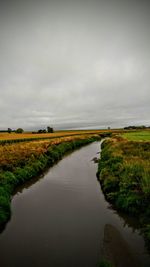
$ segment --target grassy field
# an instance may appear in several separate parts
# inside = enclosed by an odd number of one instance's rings
[[[23,134],[12,132],[14,133],[0,133],[0,144],[5,144],[10,143],[8,144],[14,143],[28,141],[40,140],[56,138],[69,136],[80,135],[96,134],[111,133],[122,133],[125,131],[121,129],[117,129],[111,130],[105,129],[107,130],[75,130],[77,131],[71,130],[61,131],[57,131],[53,133],[35,133],[27,132],[21,133]]]
[[[132,133],[123,134],[123,137],[120,136],[105,140],[102,146],[101,161],[100,159],[99,165],[98,176],[104,193],[106,197],[114,206],[123,211],[131,214],[138,217],[142,228],[149,243],[150,248],[150,141],[147,141],[150,132],[136,132]],[[141,140],[141,135],[146,137],[142,137],[144,141]],[[130,139],[135,140],[130,142]]]
[[[144,131],[140,131],[132,132],[124,133],[123,136],[125,138],[132,141],[150,141],[150,130],[146,130]]]
[[[25,142],[29,142],[43,140],[50,140],[56,138],[64,137],[79,136],[83,135],[84,137],[85,135],[87,136],[90,134],[102,134],[106,132],[111,132],[107,130],[86,130],[71,131],[71,130],[69,131],[61,131],[53,133],[45,133],[41,134],[29,133],[24,133],[20,134],[14,133],[8,134],[10,133],[0,133],[0,145],[19,143]]]
[[[21,133],[10,133],[12,134],[6,133],[0,133],[0,140],[10,140],[21,139],[25,139],[34,138],[32,139],[38,138],[36,139],[43,138],[49,138],[60,137],[76,135],[94,134],[97,133],[102,132],[102,130],[89,130],[83,131],[84,130],[79,130],[77,131],[60,131],[52,133],[37,133],[35,134],[28,132],[20,134]]]

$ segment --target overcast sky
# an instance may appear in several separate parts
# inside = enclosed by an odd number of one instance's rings
[[[10,1],[4,0],[0,5],[0,129],[21,127],[25,129],[32,129],[49,125],[55,128],[67,128],[90,127],[90,128],[119,127],[130,125],[150,125],[150,5],[148,0],[121,0],[76,0],[72,1],[58,0],[47,1],[43,0]]]

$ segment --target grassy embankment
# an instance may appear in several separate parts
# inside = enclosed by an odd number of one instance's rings
[[[146,131],[144,132],[126,133],[120,136],[105,140],[102,145],[102,149],[101,158],[99,162],[98,175],[103,191],[108,201],[110,201],[116,207],[119,209],[135,216],[139,219],[142,231],[143,231],[149,246],[150,246],[150,131]]]
[[[9,218],[11,213],[10,208],[11,197],[15,188],[19,185],[29,180],[33,177],[35,177],[48,167],[53,165],[56,162],[62,158],[62,156],[68,152],[73,150],[98,139],[98,135],[94,134],[90,135],[85,135],[77,135],[58,138],[51,139],[47,140],[38,140],[30,142],[15,143],[11,144],[0,145],[0,155],[1,153],[0,162],[0,224],[5,223]]]

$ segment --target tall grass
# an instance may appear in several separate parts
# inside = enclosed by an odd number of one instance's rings
[[[33,160],[39,157],[39,155],[46,153],[47,150],[50,146],[62,143],[63,142],[68,142],[79,139],[83,139],[91,137],[98,136],[93,134],[91,135],[75,135],[62,137],[45,140],[41,140],[37,139],[36,141],[11,144],[0,145],[0,170],[3,171],[10,170],[8,171],[13,171],[13,169],[17,166],[23,167],[24,165],[28,163],[28,161]]]
[[[102,148],[101,158],[99,163],[98,172],[98,177],[100,181],[103,191],[107,199],[112,203],[119,209],[126,212],[138,217],[141,223],[141,226],[144,230],[146,237],[150,240],[150,178],[150,142],[144,142],[128,141],[124,139],[119,137],[120,138],[115,138],[104,141]]]

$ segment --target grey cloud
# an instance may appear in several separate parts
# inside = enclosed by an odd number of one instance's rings
[[[0,129],[10,127],[15,128],[20,126],[26,129],[33,129],[40,126],[52,125],[57,128],[100,127],[120,127],[130,124],[150,124],[150,92],[149,88],[150,84],[150,64],[149,60],[150,54],[150,33],[149,10],[150,6],[148,1],[119,1],[115,0],[109,1],[64,1],[33,1],[25,1],[5,1],[0,11],[0,31],[1,35],[0,46],[0,121]]]

